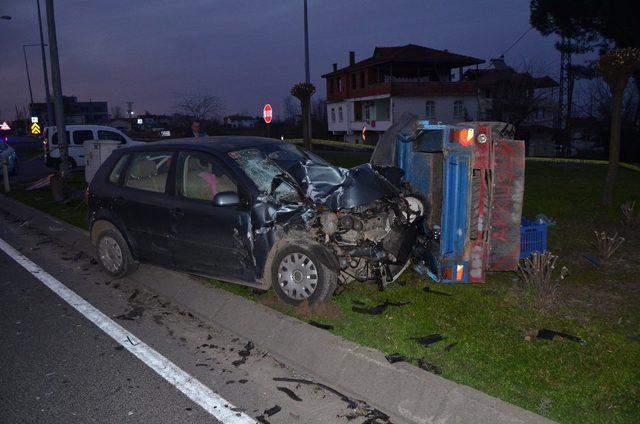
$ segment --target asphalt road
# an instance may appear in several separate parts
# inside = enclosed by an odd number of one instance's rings
[[[176,423],[220,422],[130,352],[91,322],[5,253],[0,251],[0,414],[2,423],[74,423],[103,422]],[[250,342],[200,320],[167,299],[146,291],[127,279],[113,280],[92,260],[29,227],[28,223],[0,215],[0,238],[125,329],[235,407],[232,411],[244,414],[264,423],[361,423],[367,421],[363,411],[351,409],[339,396],[315,386],[273,380],[280,377],[314,379],[302,371],[280,361],[258,347],[251,348]]]

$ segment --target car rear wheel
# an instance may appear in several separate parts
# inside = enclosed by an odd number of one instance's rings
[[[327,300],[332,296],[337,284],[337,274],[323,263],[314,251],[305,247],[289,245],[281,249],[274,258],[272,270],[272,285],[278,297],[286,303],[292,305],[298,305],[306,300],[311,304]]]
[[[96,245],[98,258],[101,264],[106,271],[117,278],[121,278],[137,269],[137,263],[133,258],[126,242],[119,232],[111,229],[106,229],[98,235]]]

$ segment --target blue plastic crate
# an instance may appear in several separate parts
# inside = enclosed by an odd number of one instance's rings
[[[540,253],[545,251],[547,246],[547,224],[531,221],[525,218],[522,218],[520,227],[521,231],[521,242],[520,259],[526,258],[536,251]]]

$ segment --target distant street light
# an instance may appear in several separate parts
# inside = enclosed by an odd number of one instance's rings
[[[6,15],[2,15],[4,16],[0,16],[0,19],[9,20],[13,19],[11,18],[13,17]]]

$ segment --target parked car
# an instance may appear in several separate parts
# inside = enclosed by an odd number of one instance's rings
[[[17,155],[15,150],[3,140],[0,140],[0,164],[6,160],[8,168],[8,172],[12,175],[17,175],[19,171],[19,163]]]
[[[135,270],[137,261],[144,261],[266,290],[271,287],[283,301],[294,305],[304,301],[311,303],[328,299],[338,286],[354,280],[375,280],[383,287],[398,277],[407,264],[413,247],[423,206],[419,200],[404,193],[397,186],[401,173],[397,168],[375,168],[368,164],[349,169],[335,167],[312,153],[283,141],[256,137],[208,137],[197,139],[180,139],[115,150],[99,169],[88,188],[90,234],[102,266],[117,278]]]
[[[112,127],[96,125],[66,125],[69,162],[72,167],[81,166],[85,166],[85,150],[83,146],[84,142],[88,140],[111,140],[118,141],[124,146],[138,145],[142,143],[132,139],[118,129]],[[57,127],[45,127],[42,138],[43,139],[44,155],[46,165],[52,167],[59,167],[60,153],[58,146],[58,140]]]

